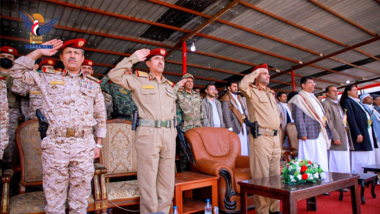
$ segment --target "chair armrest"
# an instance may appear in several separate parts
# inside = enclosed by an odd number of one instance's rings
[[[1,180],[2,184],[3,182],[1,201],[1,213],[9,213],[10,209],[9,204],[9,194],[10,182],[14,172],[12,169],[7,169],[3,174]]]
[[[232,176],[233,174],[233,173],[231,169],[226,165],[222,163],[210,160],[202,159],[198,160],[197,160],[194,166],[196,169],[203,173],[210,175],[217,176],[219,177],[220,175],[220,170],[225,169],[223,170],[227,170]]]
[[[107,172],[107,171],[106,167],[99,163],[94,163],[95,170],[95,174],[106,174]]]
[[[95,171],[94,182],[96,178],[97,180],[97,187],[94,188],[95,191],[95,195],[97,195],[96,200],[98,204],[97,205],[97,211],[101,210],[101,213],[107,213],[108,206],[107,187],[105,175],[107,172],[107,170],[105,166],[99,163],[94,163]]]
[[[235,166],[235,168],[248,168],[250,167],[249,160],[249,156],[237,156]]]

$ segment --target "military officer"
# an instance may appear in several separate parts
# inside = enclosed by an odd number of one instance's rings
[[[9,115],[8,98],[7,93],[6,78],[1,76],[0,77],[0,160],[2,160],[4,151],[8,144],[9,140]]]
[[[18,121],[21,116],[20,112],[21,102],[21,97],[13,91],[22,91],[26,89],[24,84],[19,81],[15,81],[8,73],[13,64],[14,61],[19,52],[14,48],[9,46],[4,46],[0,48],[0,61],[1,59],[0,68],[0,76],[6,78],[6,82],[8,90],[8,96],[9,118],[9,142],[4,152],[3,159],[3,163],[2,167],[7,168],[12,168],[15,154],[15,150],[16,146],[15,141],[15,133],[18,125]]]
[[[102,81],[101,86],[102,90],[111,96],[112,98],[113,109],[112,114],[114,118],[119,118],[124,119],[128,121],[132,121],[131,116],[133,113],[133,111],[137,110],[137,107],[132,97],[131,91],[120,86],[110,81],[109,75],[105,75],[101,80]],[[124,73],[130,75],[132,75],[132,68],[127,68]]]
[[[175,84],[165,78],[162,74],[164,70],[166,50],[161,48],[154,50],[144,49],[138,50],[129,57],[124,58],[113,70],[109,72],[109,78],[115,83],[130,91],[139,111],[139,126],[136,131],[137,170],[138,176],[138,182],[140,193],[140,213],[144,214],[161,211],[165,213],[169,213],[174,191],[175,139],[177,134],[175,126],[176,106],[175,102],[178,89],[188,80],[186,78]],[[136,75],[132,75],[124,74],[126,68],[131,68],[133,64],[145,60],[151,73],[136,71]]]
[[[91,60],[87,59],[85,59],[82,64],[81,69],[82,73],[85,75],[92,75],[94,73],[93,66],[93,62]]]
[[[188,79],[184,86],[184,90],[177,93],[177,107],[180,111],[182,116],[182,121],[181,128],[184,133],[189,129],[202,126],[200,118],[202,114],[202,101],[199,93],[193,90],[194,82],[194,77],[191,73],[186,73],[181,79]]]
[[[103,96],[97,79],[89,75],[85,75],[81,72],[80,67],[84,59],[83,47],[87,41],[83,39],[68,40],[64,43],[60,40],[54,39],[42,44],[45,45],[52,45],[53,49],[38,49],[25,56],[18,58],[10,71],[11,76],[28,84],[37,84],[41,91],[43,103],[43,112],[49,124],[47,135],[41,142],[44,192],[47,203],[45,209],[46,213],[64,214],[66,201],[68,199],[69,213],[80,213],[85,214],[88,205],[88,201],[91,191],[91,182],[94,173],[93,158],[99,156],[102,140],[106,135],[106,116]],[[50,56],[55,54],[60,48],[60,58],[65,68],[63,72],[57,72],[53,70],[46,70],[42,73],[32,71],[35,60],[43,55]]]
[[[253,138],[252,133],[249,134],[250,148],[250,165],[251,175],[253,179],[278,175],[280,175],[280,160],[281,148],[279,134],[280,119],[277,108],[277,104],[275,99],[274,92],[266,86],[269,84],[270,77],[267,65],[263,64],[256,67],[252,70],[252,73],[246,75],[241,81],[239,87],[242,92],[247,98],[247,104],[250,121],[257,121],[259,126],[259,136],[257,138]],[[260,214],[279,213],[279,200],[254,195],[256,213]]]

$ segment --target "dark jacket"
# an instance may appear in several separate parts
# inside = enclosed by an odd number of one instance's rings
[[[364,108],[365,107],[361,108],[359,103],[348,97],[340,103],[343,109],[343,110],[347,109],[347,119],[349,127],[351,133],[351,137],[353,141],[355,151],[371,151],[373,150],[369,136],[369,133],[367,128],[368,126],[368,122],[366,114]],[[356,140],[359,135],[363,135],[363,140],[360,144]],[[377,148],[377,144],[375,144],[376,149]]]

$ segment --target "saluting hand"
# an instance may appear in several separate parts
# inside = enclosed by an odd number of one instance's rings
[[[183,79],[177,83],[180,84],[180,85],[182,88],[187,81],[188,81],[187,78],[185,79]]]
[[[136,54],[140,62],[141,61],[145,61],[147,56],[149,55],[150,51],[149,49],[144,48],[139,50],[138,50],[133,53]]]
[[[54,55],[63,44],[63,41],[58,39],[55,39],[48,41],[44,43],[41,44],[44,45],[51,45],[54,47],[51,49],[37,49],[41,54],[46,56],[50,56]]]

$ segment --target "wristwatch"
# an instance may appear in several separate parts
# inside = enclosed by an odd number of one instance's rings
[[[96,147],[100,148],[101,150],[103,146],[100,144],[96,144]]]

